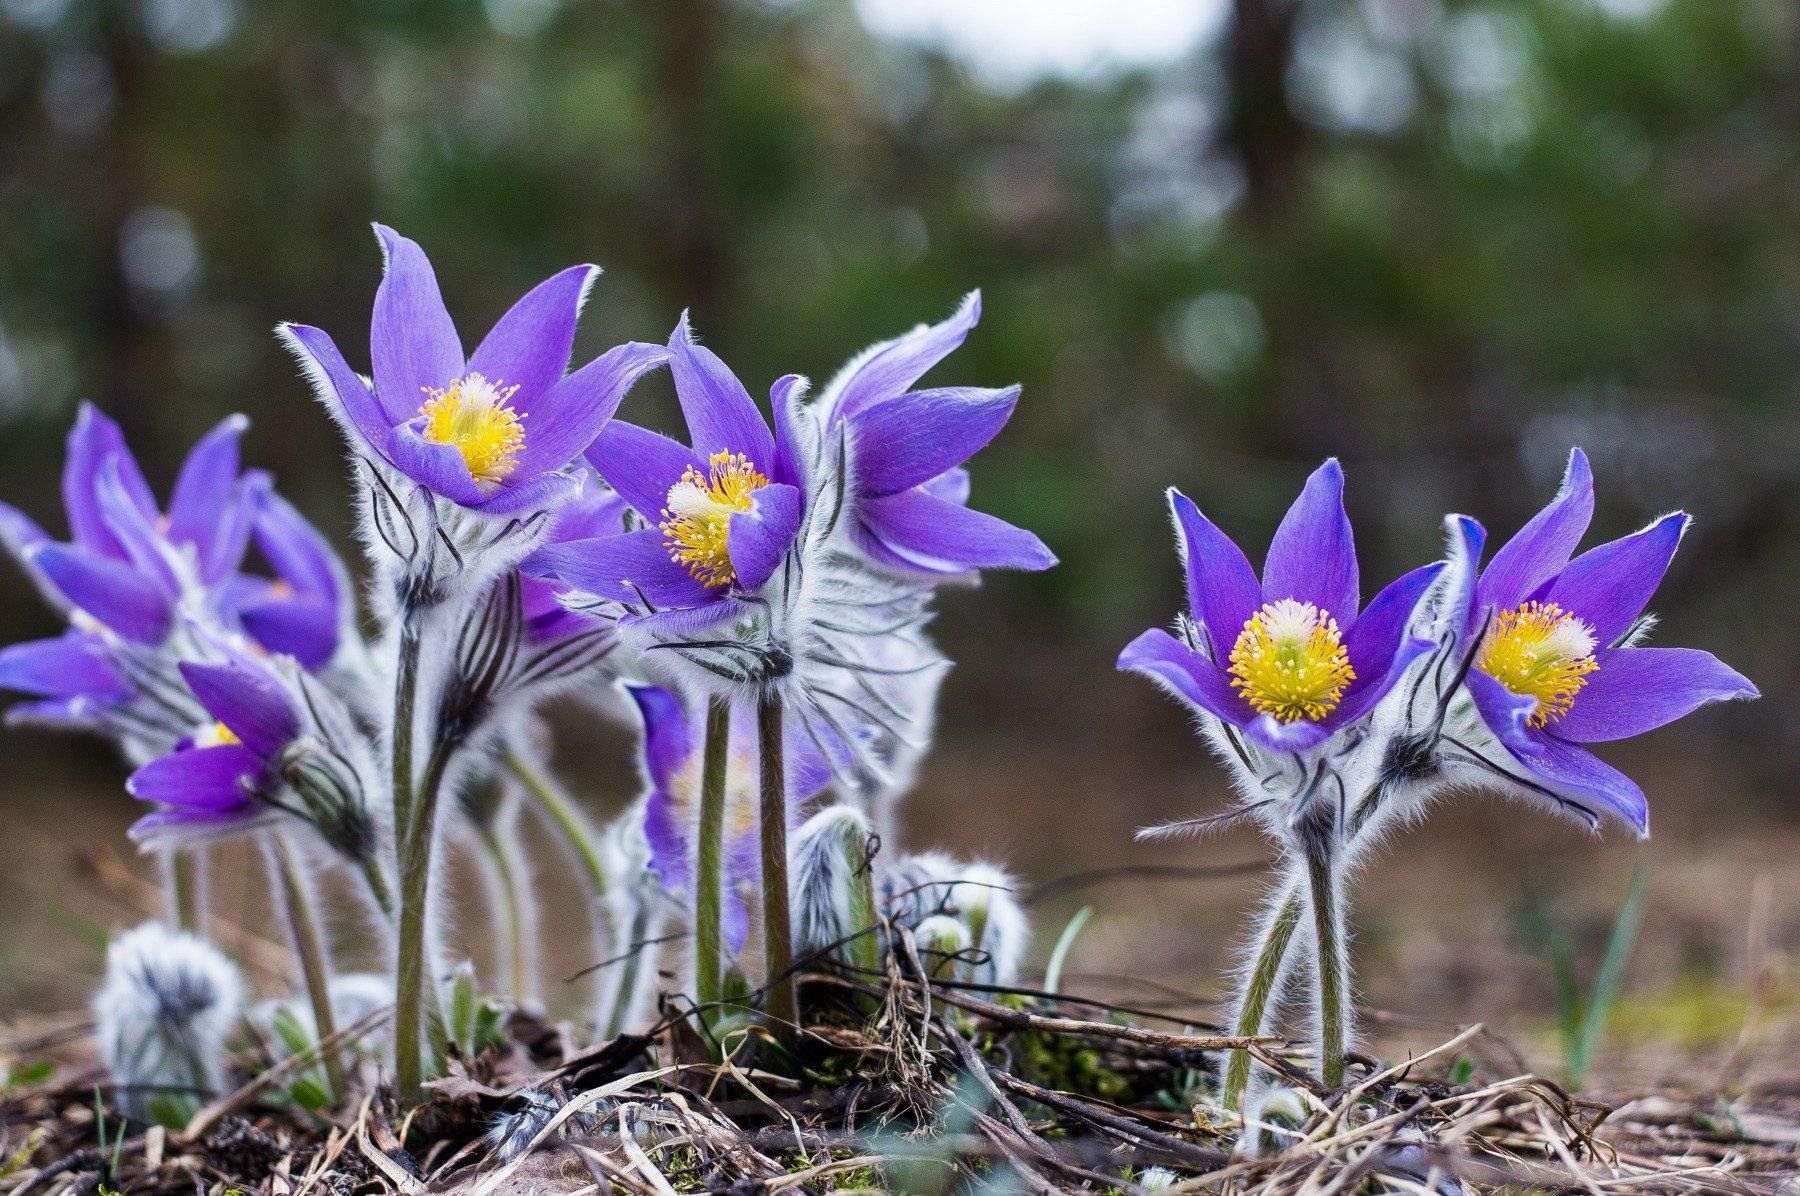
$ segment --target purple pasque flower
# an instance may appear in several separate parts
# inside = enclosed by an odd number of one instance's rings
[[[114,662],[112,653],[101,636],[71,628],[59,636],[0,647],[0,688],[28,695],[30,699],[9,707],[6,714],[8,724],[29,724],[69,729],[97,730],[108,715],[130,704],[136,692]]]
[[[695,853],[705,719],[692,717],[670,690],[651,686],[628,686],[642,719],[644,768],[649,787],[645,800],[643,829],[650,853],[649,865],[669,893],[690,896],[696,867]],[[737,701],[732,704],[730,746],[727,758],[722,929],[730,952],[740,952],[748,933],[751,909],[760,890],[758,734],[754,701]],[[785,735],[790,829],[800,824],[802,808],[829,784],[830,772],[810,738],[790,726]]]
[[[617,493],[596,480],[590,479],[580,495],[554,512],[545,540],[546,546],[623,535],[627,504]],[[563,582],[521,573],[521,604],[529,641],[544,644],[593,629],[595,621],[565,607],[561,598],[570,588]]]
[[[966,575],[983,568],[1048,569],[1057,559],[1036,535],[969,507],[970,479],[964,463],[998,434],[1013,413],[1021,388],[951,387],[915,390],[918,379],[961,344],[980,317],[980,294],[972,291],[950,318],[869,348],[845,366],[816,403],[828,435],[841,428],[848,432],[850,465],[849,528],[859,549],[880,566],[909,575],[943,578]]]
[[[579,312],[599,268],[589,265],[570,267],[540,284],[515,303],[468,357],[445,306],[430,262],[419,245],[382,225],[375,226],[385,257],[384,278],[376,293],[370,338],[372,382],[355,373],[324,331],[304,325],[283,325],[279,332],[359,454],[385,464],[431,493],[474,511],[502,517],[549,509],[572,494],[576,484],[563,468],[580,456],[638,378],[666,357],[659,345],[622,344],[572,373],[567,373]]]
[[[328,540],[293,506],[266,486],[259,495],[250,534],[258,552],[273,573],[271,578],[240,571],[226,582],[220,599],[221,616],[226,626],[241,630],[268,652],[292,656],[307,670],[316,672],[331,664],[342,644],[354,634],[354,596],[348,571]]]
[[[1591,520],[1594,504],[1593,479],[1587,456],[1576,448],[1557,496],[1493,555],[1472,586],[1461,587],[1458,607],[1448,612],[1469,665],[1464,684],[1479,720],[1475,738],[1496,740],[1527,774],[1524,787],[1597,825],[1601,812],[1620,818],[1642,835],[1648,834],[1648,806],[1641,787],[1584,746],[1631,737],[1669,723],[1710,702],[1759,696],[1753,683],[1702,649],[1638,647],[1650,623],[1644,614],[1691,520],[1682,512],[1664,515],[1637,532],[1572,556]],[[1456,520],[1461,553],[1474,567],[1481,559],[1486,533],[1472,520]],[[1480,743],[1463,743],[1447,732],[1453,763],[1492,769]]]
[[[527,572],[662,618],[674,615],[687,628],[709,625],[743,612],[742,597],[765,584],[785,559],[801,527],[805,506],[796,433],[789,419],[778,418],[772,430],[741,381],[718,356],[695,341],[685,312],[669,342],[668,362],[693,446],[618,420],[607,424],[587,450],[588,460],[604,480],[650,526],[620,534],[571,540],[541,549],[525,562]],[[771,398],[778,416],[789,411],[789,398],[803,382],[792,375],[775,383]]]
[[[131,827],[133,840],[148,841],[169,837],[206,838],[249,829],[273,818],[279,811],[267,800],[279,784],[279,758],[301,733],[301,717],[285,686],[268,669],[243,657],[231,657],[221,663],[182,662],[179,672],[202,709],[216,721],[175,746],[173,751],[137,769],[126,782],[130,795],[158,806]]]
[[[1432,642],[1407,636],[1408,620],[1444,566],[1432,564],[1402,575],[1361,609],[1359,574],[1351,526],[1343,504],[1343,474],[1336,460],[1329,460],[1312,474],[1272,538],[1260,582],[1242,551],[1177,490],[1168,491],[1186,575],[1191,622],[1185,642],[1157,628],[1142,634],[1122,651],[1118,667],[1149,676],[1190,707],[1246,734],[1254,742],[1272,751],[1306,751],[1363,718]]]

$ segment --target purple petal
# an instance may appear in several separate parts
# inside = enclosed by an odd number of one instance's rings
[[[160,643],[168,633],[173,615],[172,605],[165,593],[130,564],[77,547],[51,543],[31,550],[31,559],[72,605],[83,610],[127,639],[149,644]]]
[[[1360,604],[1359,574],[1352,529],[1343,501],[1343,473],[1337,460],[1329,459],[1312,474],[1273,535],[1263,571],[1263,602],[1291,599],[1311,603],[1334,617],[1346,634],[1353,627]]]
[[[1185,575],[1190,612],[1208,634],[1216,660],[1226,657],[1240,632],[1261,605],[1261,588],[1251,565],[1239,547],[1199,511],[1195,504],[1173,487],[1167,493],[1178,536]]]
[[[962,344],[982,314],[980,292],[971,292],[948,319],[934,325],[922,325],[907,334],[871,348],[845,368],[843,375],[827,388],[831,418],[853,418],[869,405],[903,394],[931,368]]]
[[[909,571],[951,576],[982,568],[1046,569],[1056,564],[1056,558],[1037,536],[993,516],[938,498],[919,489],[866,502],[862,511],[863,527],[885,553],[883,560]]]
[[[295,508],[271,489],[262,494],[253,531],[257,547],[279,578],[298,594],[316,597],[336,607],[348,594],[348,572],[327,539]]]
[[[201,580],[209,586],[216,586],[241,568],[260,512],[273,484],[272,477],[264,470],[250,470],[243,475],[211,531],[211,542],[196,545],[197,559]]]
[[[375,296],[370,338],[375,394],[390,428],[411,420],[426,399],[425,390],[446,388],[465,373],[465,358],[458,334],[446,309],[431,264],[418,244],[379,224],[374,227],[385,254],[384,276]]]
[[[600,273],[598,266],[582,265],[565,269],[528,291],[493,327],[468,360],[468,372],[478,372],[497,385],[517,387],[512,405],[522,412],[536,412],[535,401],[562,377],[570,361],[579,314],[590,286]]]
[[[953,469],[925,484],[922,488],[933,496],[956,505],[967,505],[971,494],[971,477],[969,471],[964,468]]]
[[[661,345],[629,342],[612,349],[550,387],[529,407],[516,403],[527,414],[525,444],[518,458],[518,475],[525,476],[559,468],[582,454],[593,442],[632,386],[648,371],[668,361],[668,351]]]
[[[131,499],[121,474],[121,458],[115,455],[103,462],[95,490],[100,512],[130,562],[147,580],[155,583],[172,603],[179,595],[183,585],[166,552],[166,542],[152,517],[147,517]]]
[[[1629,824],[1640,837],[1648,837],[1648,804],[1642,789],[1626,775],[1602,761],[1586,749],[1564,742],[1552,735],[1542,736],[1540,753],[1528,763],[1529,770],[1554,790],[1590,805],[1597,805]]]
[[[755,491],[752,511],[733,514],[730,518],[727,545],[737,585],[745,590],[762,586],[780,565],[791,547],[800,525],[804,506],[803,496],[795,486],[772,483]]]
[[[168,807],[155,810],[136,820],[126,832],[131,840],[148,848],[168,844],[180,845],[213,840],[258,829],[275,820],[278,812],[257,802],[246,802],[240,806],[220,811]]]
[[[726,623],[765,611],[765,607],[729,596],[730,590],[707,590],[707,601],[685,608],[665,608],[648,614],[623,616],[620,621],[647,635],[670,641],[693,637]]]
[[[621,496],[601,484],[592,483],[579,497],[560,508],[555,515],[548,537],[552,543],[620,535],[624,530],[624,515],[628,506]]]
[[[118,425],[90,404],[83,404],[68,437],[67,457],[62,477],[64,503],[74,543],[111,556],[125,557],[125,550],[100,508],[98,487],[107,460],[116,458],[118,476],[128,498],[144,520],[153,523],[158,516],[154,499]]]
[[[341,632],[340,613],[335,603],[313,597],[288,597],[244,604],[238,611],[238,618],[245,632],[267,651],[291,656],[310,673],[325,667],[336,655]]]
[[[580,479],[564,472],[538,474],[517,484],[501,485],[474,507],[488,516],[512,516],[541,511],[552,512],[579,493],[581,485]]]
[[[1528,727],[1528,720],[1537,708],[1536,699],[1529,696],[1516,694],[1477,668],[1469,670],[1465,683],[1483,723],[1508,751],[1523,763],[1527,763],[1541,752],[1541,737]]]
[[[278,336],[296,359],[318,399],[350,440],[352,450],[362,454],[385,458],[388,440],[395,425],[378,403],[368,384],[347,363],[331,338],[319,328],[294,324],[284,324],[278,327]]]
[[[798,456],[801,447],[797,419],[798,409],[808,384],[804,377],[790,374],[780,378],[772,385],[770,394],[776,449],[776,455],[770,476],[774,481],[804,487],[803,468]]]
[[[47,698],[65,699],[86,696],[108,703],[128,699],[132,693],[126,681],[111,662],[102,644],[91,635],[71,630],[60,637],[14,644],[0,648],[0,688]]]
[[[1515,608],[1566,565],[1589,525],[1594,508],[1594,488],[1590,465],[1583,450],[1572,449],[1563,480],[1556,497],[1498,550],[1480,579],[1478,604],[1503,609]]]
[[[774,468],[775,452],[774,437],[744,385],[716,354],[695,342],[685,311],[669,343],[671,355],[669,364],[694,449],[704,458],[721,451],[745,454],[760,470]]]
[[[208,713],[232,731],[257,756],[267,759],[277,756],[299,733],[299,719],[286,690],[274,676],[257,666],[241,661],[218,664],[183,662],[178,666],[191,692]]]
[[[1465,516],[1446,516],[1447,559],[1451,580],[1447,583],[1443,603],[1445,622],[1450,631],[1460,638],[1472,635],[1483,614],[1477,605],[1478,582],[1486,533],[1480,522]]]
[[[585,453],[588,461],[608,484],[645,519],[654,522],[659,520],[667,502],[668,492],[690,468],[704,476],[707,472],[707,462],[692,450],[665,436],[631,424],[613,421],[605,425]]]
[[[1273,752],[1303,752],[1315,747],[1334,732],[1336,726],[1329,721],[1315,722],[1303,719],[1285,722],[1267,714],[1258,714],[1245,725],[1244,729],[1249,738]]]
[[[467,507],[480,506],[487,497],[476,484],[461,453],[455,446],[427,441],[411,425],[393,428],[388,437],[385,454],[398,470],[431,492]]]
[[[1611,644],[1627,631],[1642,612],[1659,585],[1691,519],[1679,512],[1663,517],[1638,533],[1595,547],[1573,560],[1551,585],[1546,599],[1588,622],[1600,645]]]
[[[1229,677],[1221,668],[1161,629],[1153,629],[1143,633],[1126,646],[1118,658],[1117,666],[1120,670],[1140,673],[1158,683],[1173,696],[1199,711],[1211,714],[1227,723],[1242,727],[1255,720],[1256,714],[1231,686]]]
[[[611,600],[637,605],[647,601],[654,606],[693,606],[710,601],[714,595],[669,555],[659,529],[649,528],[617,536],[547,545],[526,558],[520,569],[528,574],[557,578],[580,590]]]
[[[1555,736],[1576,743],[1612,741],[1634,736],[1668,724],[1710,702],[1758,697],[1756,686],[1706,651],[1680,648],[1629,648],[1602,652],[1597,657],[1599,668],[1590,675],[1569,711],[1550,727]]]
[[[31,560],[33,550],[39,546],[51,543],[52,539],[34,520],[9,504],[0,501],[0,546],[14,557],[44,601],[60,613],[66,613],[67,602],[63,595],[45,578]]]
[[[250,805],[255,801],[245,786],[263,774],[263,764],[249,748],[238,743],[174,751],[136,770],[126,781],[126,789],[134,798],[207,814],[226,814]]]
[[[1346,652],[1356,676],[1325,723],[1334,728],[1356,721],[1390,691],[1416,658],[1434,646],[1429,639],[1404,639],[1406,629],[1420,600],[1446,567],[1440,562],[1414,569],[1380,590],[1345,638]]]
[[[643,751],[646,770],[652,783],[659,788],[670,789],[698,754],[698,729],[690,724],[680,701],[670,691],[658,687],[630,685],[627,690],[637,706],[644,723]]]
[[[214,543],[214,533],[221,518],[231,507],[240,471],[239,443],[248,423],[247,418],[239,414],[227,417],[202,438],[188,454],[177,477],[168,510],[167,535],[173,542],[194,544],[203,556]]]
[[[1020,389],[1016,386],[1000,390],[957,388],[912,392],[865,407],[852,422],[856,489],[863,495],[881,497],[910,489],[961,465],[999,434],[1015,409]]]

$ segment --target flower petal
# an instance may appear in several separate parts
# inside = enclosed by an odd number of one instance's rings
[[[385,254],[384,276],[374,299],[370,343],[376,397],[390,428],[405,423],[418,413],[427,389],[444,389],[465,373],[465,359],[460,339],[444,304],[432,266],[420,246],[379,223],[374,227]]]
[[[606,423],[585,453],[588,461],[606,482],[647,521],[658,522],[666,505],[669,491],[690,468],[705,476],[708,464],[699,454],[668,437],[628,423],[613,421]]]
[[[492,383],[516,388],[512,405],[522,412],[536,412],[535,401],[562,377],[570,362],[579,314],[593,281],[600,275],[598,266],[580,265],[563,270],[527,292],[492,328],[469,359],[467,371],[480,373]]]
[[[317,327],[284,323],[277,328],[278,337],[296,360],[319,401],[345,434],[354,453],[385,458],[388,439],[395,424],[378,403],[368,383],[350,367],[331,338]]]
[[[182,581],[170,559],[171,551],[153,517],[146,515],[131,498],[121,470],[122,458],[114,454],[102,464],[95,491],[101,514],[132,565],[150,581],[155,582],[172,603],[182,592]]]
[[[727,545],[737,585],[744,589],[755,589],[769,579],[788,554],[800,525],[804,507],[803,496],[797,487],[778,483],[772,483],[757,490],[753,496],[754,507],[750,512],[735,513],[730,517]]]
[[[1406,637],[1406,632],[1421,599],[1446,568],[1441,561],[1415,569],[1392,582],[1375,596],[1345,638],[1345,650],[1356,676],[1342,696],[1341,701],[1324,722],[1330,727],[1341,727],[1359,719],[1389,692],[1416,658],[1434,646],[1432,640]]]
[[[426,441],[413,426],[401,425],[389,433],[384,454],[400,472],[432,493],[467,507],[479,507],[489,496],[483,493],[473,478],[463,455],[455,446]]]
[[[299,594],[314,596],[336,606],[348,598],[349,581],[347,569],[327,539],[291,503],[270,489],[262,494],[253,531],[257,547],[279,578]]]
[[[1558,495],[1500,548],[1481,576],[1477,603],[1505,610],[1519,605],[1567,564],[1591,521],[1594,505],[1593,480],[1588,458],[1580,448],[1572,449]]]
[[[239,743],[198,748],[176,750],[137,769],[126,781],[126,789],[134,798],[203,813],[226,814],[250,805],[254,800],[245,784],[262,774],[263,764],[249,748]]]
[[[1360,606],[1359,574],[1351,525],[1343,501],[1343,473],[1337,460],[1329,459],[1311,475],[1274,534],[1264,566],[1262,581],[1264,603],[1290,599],[1312,603],[1336,619],[1346,635],[1353,626]]]
[[[1599,653],[1598,668],[1588,678],[1570,710],[1549,728],[1555,736],[1576,743],[1613,741],[1644,733],[1672,722],[1710,702],[1758,697],[1757,687],[1706,651],[1680,648],[1629,648]]]
[[[245,632],[267,651],[292,656],[308,672],[315,672],[329,664],[336,654],[341,634],[340,612],[335,604],[319,598],[294,596],[246,603],[236,612]]]
[[[770,397],[776,447],[776,456],[770,477],[775,481],[804,487],[805,479],[800,454],[804,446],[800,442],[802,399],[808,386],[808,379],[791,373],[780,378],[771,386]]]
[[[214,541],[213,532],[223,515],[230,509],[240,470],[239,442],[250,421],[242,415],[234,414],[219,423],[198,442],[186,457],[176,479],[168,510],[167,534],[174,542],[194,544],[203,557]]]
[[[126,680],[112,664],[102,644],[93,636],[73,630],[55,638],[17,643],[0,648],[0,687],[40,697],[62,699],[88,696],[104,702],[123,701],[132,695]]]
[[[669,355],[664,346],[630,341],[612,349],[551,386],[526,411],[525,442],[517,460],[517,476],[523,477],[562,467],[582,454],[593,442],[632,386],[648,371],[666,362]]]
[[[1642,838],[1649,834],[1647,800],[1641,788],[1627,776],[1583,748],[1564,742],[1551,734],[1541,739],[1541,752],[1527,763],[1530,771],[1554,790],[1600,808],[1626,822]]]
[[[1528,720],[1537,708],[1536,698],[1513,693],[1496,680],[1477,669],[1471,669],[1466,676],[1465,685],[1487,730],[1521,763],[1527,763],[1541,752],[1541,737],[1528,728]]]
[[[1048,569],[1058,560],[1035,534],[1016,527],[996,517],[936,497],[917,489],[869,501],[862,507],[862,526],[883,553],[882,560],[903,570],[938,575],[955,575],[983,568]]]
[[[1158,683],[1173,696],[1201,712],[1208,713],[1228,723],[1242,727],[1255,720],[1256,714],[1231,686],[1228,675],[1214,663],[1159,628],[1143,633],[1126,646],[1118,658],[1117,667],[1122,670],[1140,673]]]
[[[1002,389],[955,388],[912,392],[866,406],[853,421],[854,481],[860,494],[879,497],[910,489],[963,464],[1001,431],[1017,405],[1019,386]]]
[[[981,317],[981,299],[979,291],[969,293],[950,317],[936,325],[922,325],[895,339],[873,346],[848,363],[821,395],[821,406],[830,419],[852,418],[869,405],[903,394],[924,374],[963,343]]]
[[[1166,494],[1176,527],[1185,576],[1190,613],[1200,623],[1210,641],[1215,660],[1223,660],[1250,619],[1261,605],[1261,588],[1252,567],[1239,547],[1199,511],[1191,499],[1172,487]]]
[[[67,456],[62,478],[62,493],[74,543],[110,556],[124,558],[126,551],[100,508],[98,486],[107,460],[116,458],[118,476],[131,503],[145,520],[153,523],[157,516],[156,503],[117,423],[90,404],[83,403],[67,439]]]
[[[655,686],[627,685],[627,691],[635,703],[644,722],[643,752],[648,777],[655,786],[670,789],[698,754],[698,730],[690,725],[681,702],[668,690]]]
[[[685,567],[671,559],[659,530],[648,528],[624,535],[547,545],[526,558],[520,569],[529,574],[556,578],[587,593],[631,605],[694,606],[708,602],[716,595],[692,576]]]
[[[774,437],[744,385],[716,354],[695,342],[685,311],[669,343],[671,371],[694,449],[704,458],[721,451],[745,454],[756,467],[765,471],[775,467]]]
[[[1638,533],[1595,547],[1575,559],[1551,584],[1546,598],[1589,623],[1600,645],[1612,644],[1632,626],[1658,588],[1691,520],[1686,514],[1677,512],[1661,518]]]
[[[265,760],[276,756],[299,735],[299,718],[287,692],[278,679],[259,666],[237,660],[219,664],[184,661],[178,666],[191,692],[205,710],[234,733],[246,747]]]
[[[475,505],[474,509],[492,517],[517,516],[534,512],[553,512],[580,493],[581,480],[567,472],[538,473],[518,484],[501,485]]]
[[[52,543],[38,546],[30,552],[31,560],[70,602],[126,638],[143,643],[160,643],[166,636],[172,623],[173,607],[167,595],[130,564],[79,547]]]

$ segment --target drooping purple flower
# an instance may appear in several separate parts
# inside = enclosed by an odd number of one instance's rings
[[[964,463],[998,434],[1012,414],[1020,387],[914,389],[917,380],[961,344],[980,317],[980,292],[973,292],[950,318],[875,346],[853,359],[823,392],[818,403],[828,435],[841,426],[850,434],[850,529],[859,548],[879,565],[906,574],[941,578],[965,575],[984,568],[1047,569],[1057,560],[1036,535],[968,507],[970,480]]]
[[[1680,511],[1659,518],[1640,531],[1573,556],[1594,512],[1593,476],[1585,453],[1575,448],[1558,495],[1503,546],[1460,594],[1461,608],[1449,612],[1471,664],[1464,682],[1485,729],[1550,796],[1596,823],[1601,812],[1620,818],[1644,835],[1648,829],[1648,804],[1639,785],[1586,749],[1587,744],[1623,739],[1663,726],[1710,702],[1759,696],[1755,685],[1704,650],[1638,647],[1646,606],[1658,587],[1691,520]],[[1466,519],[1456,521],[1462,555],[1478,565],[1486,536],[1479,524]]]
[[[764,585],[781,564],[800,530],[805,504],[792,427],[778,418],[773,432],[741,381],[717,355],[694,340],[685,312],[669,343],[669,364],[693,446],[618,420],[607,424],[588,450],[587,458],[608,485],[651,526],[617,535],[572,540],[541,549],[526,561],[525,571],[616,602],[657,612],[652,617],[696,628],[729,618],[743,609],[742,595]],[[776,383],[771,395],[776,412],[783,412],[800,379],[787,376]]]
[[[358,453],[388,465],[432,494],[491,516],[550,509],[574,493],[577,483],[564,468],[586,449],[635,381],[667,356],[661,347],[633,342],[616,347],[573,373],[567,373],[580,309],[598,268],[580,265],[554,275],[518,300],[468,357],[445,306],[432,268],[421,247],[385,226],[375,226],[385,257],[385,275],[376,293],[370,338],[372,384],[352,370],[330,337],[317,328],[289,324],[279,331]]]
[[[644,811],[644,832],[651,853],[650,866],[669,893],[690,896],[697,862],[694,857],[704,742],[704,718],[691,718],[676,695],[659,687],[633,686],[628,689],[644,722],[643,757],[649,788]],[[751,907],[760,888],[758,737],[754,702],[733,703],[726,780],[723,931],[731,953],[740,951],[747,936]],[[790,726],[785,738],[790,828],[799,824],[801,808],[828,785],[831,773],[808,737]]]
[[[1122,651],[1118,667],[1148,675],[1189,706],[1243,731],[1263,748],[1304,752],[1364,717],[1432,642],[1407,636],[1407,621],[1444,566],[1431,564],[1402,575],[1360,609],[1359,571],[1350,523],[1343,504],[1343,474],[1332,459],[1314,472],[1272,538],[1260,582],[1242,551],[1177,490],[1168,492],[1186,573],[1191,625],[1187,643],[1157,628],[1142,634]]]
[[[132,838],[142,841],[168,835],[211,836],[250,828],[272,818],[275,812],[265,799],[276,785],[279,756],[300,735],[301,717],[283,684],[260,665],[240,656],[219,663],[184,662],[178,667],[193,696],[216,723],[177,745],[175,750],[137,769],[127,781],[127,790],[133,797],[156,804],[157,809],[138,820],[131,829]]]

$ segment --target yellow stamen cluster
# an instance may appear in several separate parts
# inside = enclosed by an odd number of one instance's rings
[[[1246,622],[1228,657],[1231,684],[1253,708],[1282,722],[1321,721],[1335,709],[1355,676],[1336,620],[1313,604],[1286,599],[1265,605]]]
[[[696,580],[711,588],[728,584],[736,578],[729,554],[730,516],[754,509],[754,492],[769,484],[768,478],[756,469],[745,454],[722,451],[711,454],[706,475],[691,465],[669,492],[659,527],[665,538],[665,546],[674,561],[685,566]]]
[[[421,437],[431,443],[451,445],[459,451],[476,483],[488,486],[498,485],[514,472],[526,440],[521,415],[508,405],[518,387],[501,385],[477,373],[469,373],[443,389],[426,388],[428,398],[419,411],[426,418]]]
[[[209,727],[205,728],[195,736],[195,745],[202,747],[237,745],[242,741],[231,729],[222,722],[216,722]]]
[[[1542,727],[1568,713],[1588,676],[1600,667],[1594,657],[1595,637],[1589,625],[1554,604],[1533,602],[1496,614],[1479,651],[1475,665],[1513,693],[1534,698],[1538,704],[1527,720],[1531,726]]]

